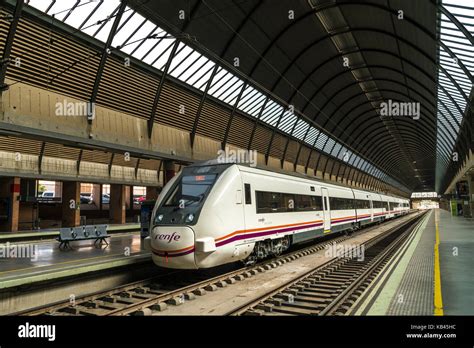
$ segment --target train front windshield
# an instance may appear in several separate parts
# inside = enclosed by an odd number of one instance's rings
[[[200,213],[205,201],[209,195],[219,176],[222,173],[231,165],[229,164],[221,165],[199,166],[190,166],[183,169],[182,173],[167,193],[162,202],[155,212],[154,224],[159,225],[192,225],[197,223]]]
[[[182,209],[186,207],[196,207],[200,205],[210,190],[216,179],[217,175],[215,174],[209,174],[205,175],[193,175],[183,176],[177,184],[172,194],[168,198],[164,204],[164,207],[173,207],[178,209]]]

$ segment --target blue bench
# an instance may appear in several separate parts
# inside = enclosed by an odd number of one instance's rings
[[[69,243],[73,241],[90,240],[95,239],[94,245],[100,246],[104,243],[108,246],[109,244],[106,239],[110,237],[107,232],[108,225],[90,225],[86,226],[82,226],[70,228],[61,228],[60,231],[59,237],[56,238],[59,243],[59,249],[72,249]]]

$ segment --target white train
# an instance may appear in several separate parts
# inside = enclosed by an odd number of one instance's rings
[[[294,244],[304,242],[334,232],[355,230],[365,225],[383,221],[407,213],[409,209],[409,200],[318,181],[302,175],[289,175],[238,164],[205,162],[186,167],[165,186],[154,208],[150,222],[151,234],[145,240],[145,247],[152,252],[153,261],[161,267],[183,269],[207,268],[241,260],[247,263],[252,263],[260,259],[279,254]]]

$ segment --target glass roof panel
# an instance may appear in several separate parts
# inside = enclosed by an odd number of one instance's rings
[[[459,126],[462,122],[467,103],[463,95],[469,96],[472,88],[472,82],[461,67],[462,63],[469,72],[471,76],[474,75],[474,47],[467,39],[462,32],[446,15],[442,14],[441,17],[442,22],[440,30],[440,39],[451,51],[456,56],[452,56],[444,48],[440,46],[440,64],[446,71],[439,69],[438,74],[439,88],[438,86],[437,141],[437,151],[436,190],[440,189],[439,185],[446,171],[448,163],[445,159],[449,159],[457,138],[459,131]],[[474,7],[472,4],[462,0],[443,0],[442,5],[463,24],[468,31],[474,35]],[[450,74],[453,79],[459,84],[457,88],[453,82],[446,74]],[[446,141],[441,134],[447,133],[450,135]],[[456,101],[457,105],[454,105],[451,98]],[[461,88],[462,92],[458,89]]]
[[[331,152],[340,158],[344,155],[340,144],[301,118],[299,118],[285,106],[266,95],[248,84],[244,91],[237,107],[242,111],[254,117],[261,116],[261,120],[273,127],[277,127],[283,132],[293,136],[320,150],[326,144],[324,151]],[[126,6],[112,43],[112,47],[119,47],[124,52],[162,71],[168,60],[176,39],[152,22],[130,8]],[[120,0],[95,1],[83,0],[76,6],[76,0],[47,1],[39,0],[31,0],[28,4],[44,12],[52,4],[49,14],[55,13],[55,17],[61,20],[66,17],[65,23],[75,28],[81,27],[81,31],[102,41],[106,41],[114,21],[116,11],[120,4]],[[181,41],[176,54],[172,59],[169,71],[170,75],[203,91],[207,84],[216,64]],[[221,68],[214,78],[208,91],[209,95],[233,106],[239,94],[244,83],[242,79],[226,69]],[[467,66],[474,67],[474,54],[463,51],[467,43],[461,38],[446,36],[452,41],[451,48]],[[453,70],[453,75],[460,79],[461,87],[468,89],[470,81],[462,78],[463,71],[452,62],[446,52],[442,52],[442,56],[447,58],[446,67]],[[447,22],[443,24],[446,28],[448,35],[455,35],[459,32]],[[350,152],[350,160],[353,164],[358,156]],[[446,88],[452,91],[452,85],[447,84]],[[462,18],[465,23],[472,20],[468,18]],[[344,146],[344,152],[348,151]]]
[[[50,9],[49,8],[48,14],[55,17],[57,19],[61,21],[63,21],[70,11],[73,8],[77,1],[75,0],[62,0],[60,1],[56,1]],[[49,1],[45,1],[46,3]]]

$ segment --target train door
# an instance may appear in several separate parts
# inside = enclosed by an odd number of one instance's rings
[[[321,189],[322,194],[323,208],[323,229],[324,233],[326,233],[330,232],[331,226],[331,219],[329,202],[329,198],[328,191],[325,187]]]
[[[373,201],[374,200],[370,199],[370,208],[371,214],[370,212],[371,216],[371,222],[375,221],[374,220],[374,208]]]

